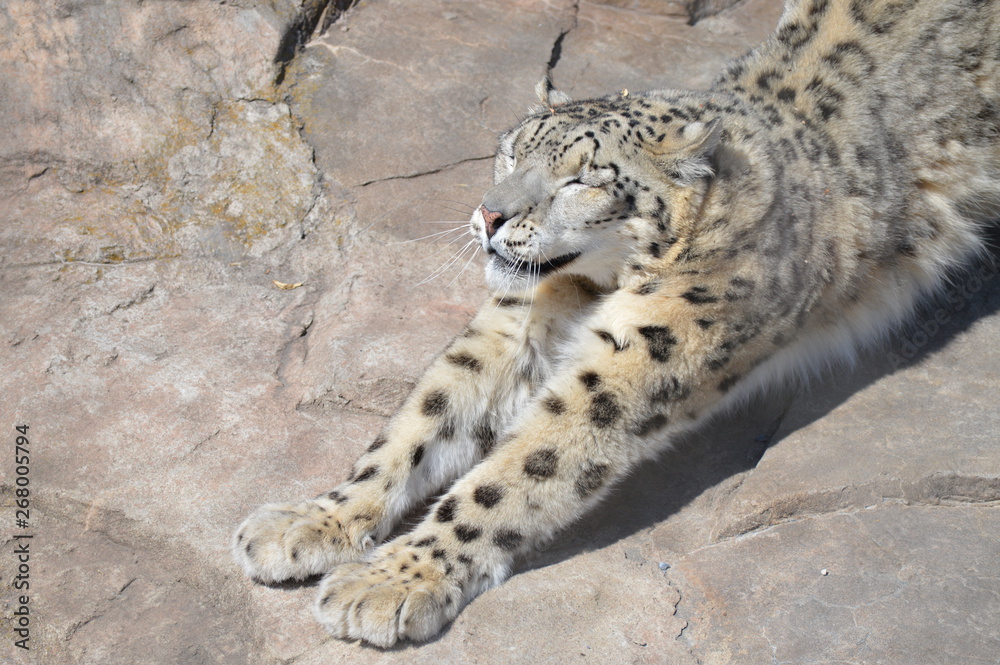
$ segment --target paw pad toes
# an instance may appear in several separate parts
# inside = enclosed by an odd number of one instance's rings
[[[365,594],[352,607],[349,616],[350,635],[356,637],[378,646],[385,647],[391,646],[398,640],[398,612],[404,601],[405,596],[398,590],[389,588],[375,588]]]
[[[337,567],[324,579],[315,606],[316,614],[321,623],[335,636],[359,639],[378,646],[390,646],[400,639],[426,640],[439,632],[443,626],[457,614],[459,604],[454,597],[455,591],[438,568],[424,564],[414,566],[411,552],[405,548],[387,547],[370,562],[350,564]]]
[[[300,504],[269,504],[262,506],[249,516],[237,530],[232,547],[234,557],[249,576],[264,582],[276,582],[292,579],[301,579],[330,570],[335,565],[361,556],[364,550],[353,546],[340,528],[340,522],[331,516],[327,507],[311,501]]]

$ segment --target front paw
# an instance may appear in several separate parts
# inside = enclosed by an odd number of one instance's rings
[[[321,498],[300,503],[267,504],[260,507],[241,524],[234,537],[232,548],[234,557],[250,577],[268,583],[304,578],[327,572],[340,563],[359,560],[374,544],[375,519],[369,515],[347,517],[341,507],[331,499]]]
[[[439,551],[433,555],[425,549],[392,543],[378,549],[370,562],[340,565],[323,580],[315,609],[318,620],[336,637],[360,639],[380,647],[390,647],[400,639],[425,640],[435,635],[456,616],[465,601],[462,585],[453,567]]]

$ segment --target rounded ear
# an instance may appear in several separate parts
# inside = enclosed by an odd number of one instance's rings
[[[557,106],[570,102],[571,100],[570,96],[563,92],[556,89],[552,83],[549,77],[545,76],[535,87],[535,92],[539,105],[531,107],[532,112],[539,112],[552,109]]]
[[[660,137],[655,141],[642,143],[646,150],[671,178],[683,186],[688,186],[700,178],[714,175],[713,157],[722,134],[722,124],[718,118],[708,122],[696,122],[688,124],[675,131],[669,132]]]

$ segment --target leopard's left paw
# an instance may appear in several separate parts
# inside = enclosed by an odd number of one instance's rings
[[[322,582],[315,610],[318,619],[332,634],[340,638],[360,639],[380,647],[391,647],[399,639],[425,640],[431,638],[456,616],[464,601],[463,586],[453,565],[437,551],[436,556],[426,549],[416,548],[393,542],[379,548],[369,562],[344,564],[334,569]]]

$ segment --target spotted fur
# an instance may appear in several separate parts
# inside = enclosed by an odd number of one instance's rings
[[[537,110],[500,138],[493,186],[470,222],[488,257],[486,280],[495,295],[431,368],[385,431],[368,446],[347,482],[311,502],[264,505],[239,527],[232,549],[250,576],[271,582],[325,573],[315,611],[335,635],[389,647],[401,638],[427,640],[453,619],[464,604],[509,576],[515,557],[581,516],[636,464],[668,446],[673,437],[757,387],[838,354],[847,355],[906,316],[920,295],[937,287],[946,271],[982,248],[981,232],[1000,215],[1000,0],[799,0],[788,5],[771,39],[727,68],[708,92],[656,91],[574,102],[544,81]],[[444,493],[412,533],[379,545],[408,509],[439,492]]]

